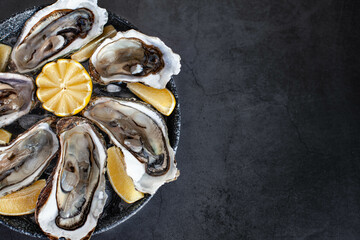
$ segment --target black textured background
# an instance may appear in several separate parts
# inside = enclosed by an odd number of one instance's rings
[[[355,0],[259,0],[207,1],[179,0],[165,1],[99,0],[99,5],[127,19],[146,34],[158,36],[182,56],[182,72],[175,80],[179,91],[182,114],[182,129],[177,159],[181,174],[179,180],[161,188],[151,201],[134,217],[110,231],[93,237],[94,240],[107,239],[267,239],[360,239],[360,79],[359,46],[359,1]],[[17,12],[32,6],[46,4],[51,1],[10,0],[0,2],[0,18],[4,19]],[[0,239],[32,239],[0,226]]]

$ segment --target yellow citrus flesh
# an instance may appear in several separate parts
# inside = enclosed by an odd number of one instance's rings
[[[12,135],[11,133],[3,129],[0,129],[0,144],[5,144],[9,143],[10,140]]]
[[[71,57],[72,59],[77,61],[79,62],[83,62],[89,59],[95,51],[98,46],[107,38],[109,38],[114,37],[117,33],[116,29],[111,25],[107,25],[109,26],[104,27],[103,33],[89,43],[84,46],[78,51],[74,53]]]
[[[124,162],[123,155],[120,149],[116,147],[112,147],[107,150],[108,155],[107,164],[107,173],[111,184],[116,193],[127,203],[132,203],[144,197],[143,193],[136,190],[133,183],[132,179],[127,175],[126,171],[126,167]]]
[[[0,215],[16,216],[29,214],[35,212],[36,203],[39,195],[41,191],[45,186],[46,181],[43,179],[37,181],[31,185],[16,192],[12,193],[0,198]]]
[[[0,72],[4,72],[7,66],[9,59],[10,54],[12,49],[11,47],[3,44],[0,44]]]
[[[93,88],[91,79],[85,68],[78,62],[70,59],[60,59],[56,62],[52,62],[45,65],[36,80],[37,90],[37,97],[42,103],[43,108],[61,117],[74,115],[81,111],[88,103],[91,97],[92,89]]]
[[[127,86],[134,94],[144,101],[150,104],[155,108],[161,113],[164,115],[169,116],[173,111],[175,107],[176,103],[175,97],[174,96],[171,91],[165,88],[166,89],[157,89],[150,87],[144,85],[140,83],[128,83]]]

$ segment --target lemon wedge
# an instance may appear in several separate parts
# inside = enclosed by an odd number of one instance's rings
[[[46,181],[43,179],[37,181],[31,185],[16,192],[12,193],[0,198],[0,215],[16,216],[29,214],[35,212],[36,203],[41,190],[45,187]]]
[[[176,101],[174,96],[171,91],[165,88],[166,89],[158,89],[146,86],[140,83],[127,83],[127,87],[137,96],[144,101],[150,104],[161,113],[164,115],[169,116],[173,111],[176,105]]]
[[[71,57],[72,59],[77,61],[79,62],[83,62],[89,59],[92,55],[96,49],[106,38],[110,38],[115,36],[117,32],[115,28],[111,25],[107,25],[109,26],[104,27],[103,33],[89,43],[84,46],[78,51],[74,53]]]
[[[61,117],[74,115],[81,111],[88,103],[91,97],[93,87],[91,78],[84,67],[79,62],[68,59],[60,59],[56,62],[52,62],[45,65],[36,80],[37,90],[37,97],[42,103],[43,108]]]
[[[10,140],[12,135],[11,133],[3,129],[0,129],[0,144],[5,144],[9,143]]]
[[[11,47],[4,44],[0,44],[0,72],[4,72],[7,66],[9,59],[10,54],[12,50],[12,48]]]
[[[132,203],[144,197],[143,193],[136,190],[133,183],[132,179],[128,176],[126,172],[126,168],[123,155],[120,149],[116,147],[112,147],[107,150],[108,155],[107,164],[107,173],[111,184],[116,193],[127,203]]]

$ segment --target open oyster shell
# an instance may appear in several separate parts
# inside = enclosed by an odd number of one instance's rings
[[[9,146],[1,147],[0,150],[0,197],[12,192],[16,191],[33,183],[39,178],[57,152],[58,150],[58,140],[56,135],[51,128],[51,124],[56,120],[53,118],[46,118],[38,123],[14,140]]]
[[[164,88],[173,75],[177,75],[180,71],[181,66],[180,61],[180,56],[176,54],[157,37],[151,37],[132,29],[125,32],[118,32],[116,36],[110,39],[106,39],[96,50],[90,59],[90,72],[94,80],[102,84],[108,84],[112,82],[140,82],[152,87],[160,89]]]
[[[13,49],[11,56],[11,68],[21,73],[30,72],[39,68],[46,63],[58,58],[78,49],[102,33],[103,27],[106,23],[108,19],[107,10],[97,7],[97,0],[58,0],[57,2],[38,11],[27,21],[17,42]]]
[[[178,176],[178,172],[174,156],[174,152],[170,145],[167,128],[163,118],[159,113],[148,105],[140,102],[123,99],[117,99],[105,97],[100,97],[92,100],[82,114],[86,117],[91,120],[101,129],[108,134],[114,144],[122,150],[126,166],[127,173],[132,179],[137,190],[145,193],[154,194],[160,186],[167,182],[174,180]]]
[[[35,219],[44,233],[51,239],[89,239],[103,210],[107,197],[105,190],[105,174],[107,154],[103,138],[91,124],[85,119],[77,117],[62,118],[57,125],[57,131],[59,135],[61,148],[58,162],[47,182],[46,186],[40,194],[37,204],[35,215]]]
[[[0,128],[9,124],[13,122],[30,111],[34,103],[34,86],[33,79],[29,77],[18,74],[12,73],[0,73]]]

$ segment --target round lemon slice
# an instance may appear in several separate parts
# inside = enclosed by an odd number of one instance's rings
[[[53,113],[58,116],[62,117],[74,115],[81,111],[89,102],[92,92],[92,80],[84,67],[78,61],[67,59],[60,59],[56,62],[52,62],[45,65],[36,80],[37,90],[37,97],[42,103],[43,108]]]
[[[143,193],[136,190],[132,180],[126,173],[126,168],[122,153],[120,149],[116,147],[112,147],[108,149],[107,169],[107,173],[111,184],[116,193],[127,203],[132,203],[144,197]]]
[[[169,116],[173,111],[176,105],[176,100],[174,96],[171,91],[165,88],[166,89],[158,89],[146,86],[140,83],[127,83],[127,87],[137,96],[144,101],[150,104],[161,113],[164,115]]]
[[[12,193],[0,198],[0,215],[17,216],[24,215],[32,213],[35,211],[36,203],[41,190],[45,187],[46,181],[43,179],[37,181],[31,185],[16,192]]]

